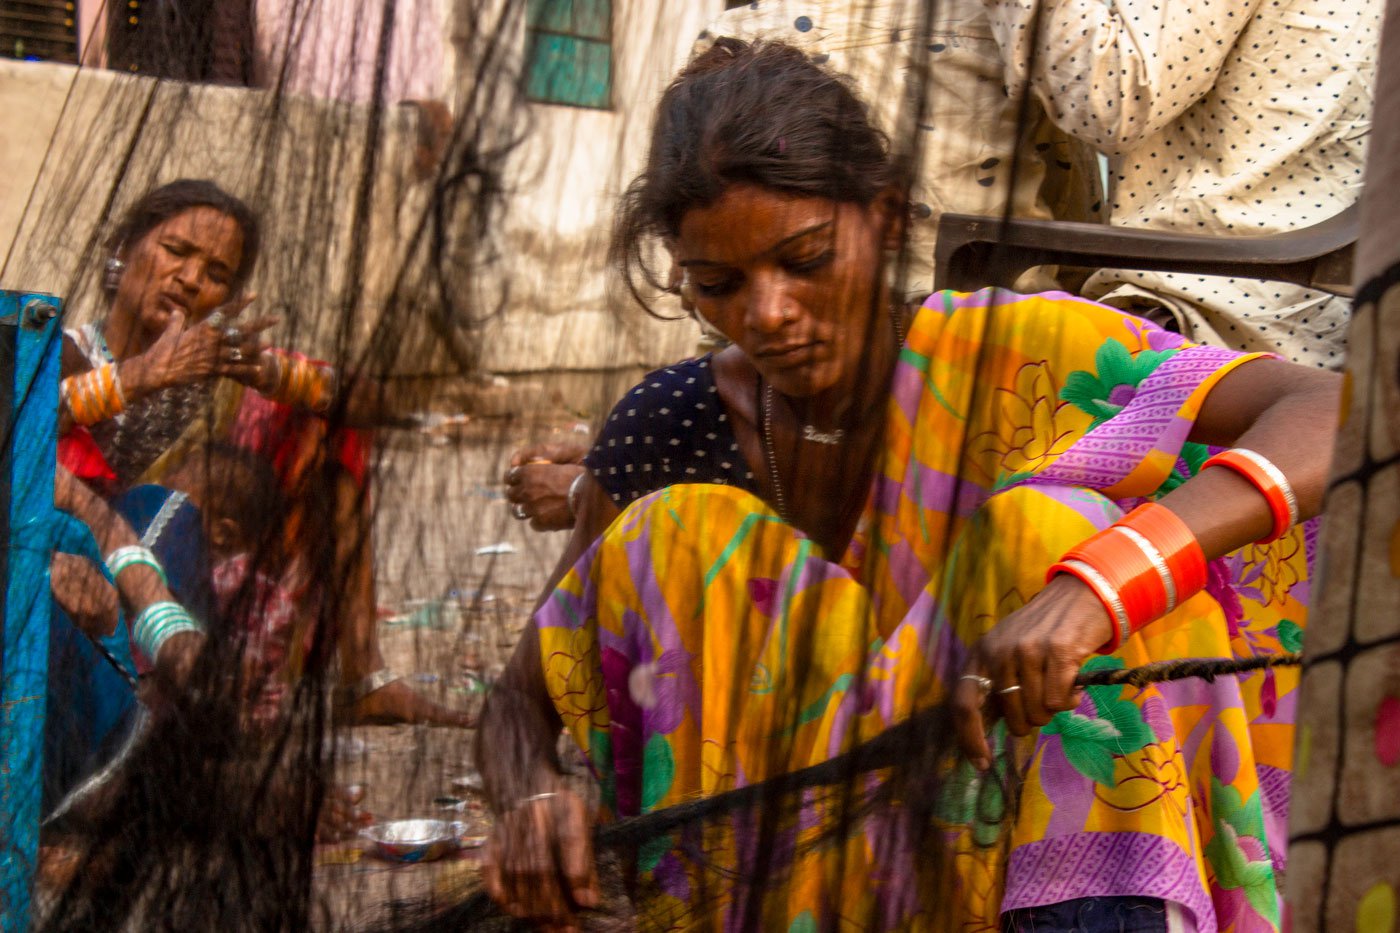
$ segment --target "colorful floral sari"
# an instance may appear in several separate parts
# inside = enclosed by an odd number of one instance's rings
[[[946,697],[976,639],[1042,588],[1045,569],[1066,550],[1141,501],[1173,489],[1200,467],[1208,451],[1186,439],[1204,399],[1223,374],[1254,357],[1192,344],[1142,321],[1063,294],[1024,296],[989,291],[932,295],[912,326],[890,387],[882,454],[858,531],[846,554],[828,555],[750,494],[721,486],[675,486],[635,502],[585,555],[536,616],[547,688],[567,728],[592,761],[610,815],[631,816],[743,785],[831,758]],[[738,817],[698,839],[683,833],[642,848],[637,865],[642,919],[648,928],[737,927],[787,930],[902,928],[998,929],[1001,910],[1096,896],[1141,895],[1179,902],[1201,931],[1277,928],[1297,674],[1283,670],[1144,688],[1096,687],[1007,757],[1024,775],[1010,831],[996,825],[998,796],[965,765],[946,782],[937,809],[947,860],[939,877],[907,844],[908,831],[874,817],[842,837],[819,837],[825,811],[808,806],[785,835],[754,838],[751,821]],[[1247,547],[1211,565],[1211,587],[1088,667],[1135,666],[1163,657],[1247,657],[1297,648],[1305,618],[1313,528],[1306,525],[1269,547]],[[741,894],[759,846],[795,853],[782,877],[768,876],[759,915]]]

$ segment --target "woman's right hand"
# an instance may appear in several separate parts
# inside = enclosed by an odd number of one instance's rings
[[[601,899],[591,839],[592,821],[582,797],[558,784],[545,794],[527,798],[499,815],[487,845],[482,874],[487,893],[512,917],[532,921],[548,932],[578,930],[577,909],[597,907]]]
[[[504,476],[507,501],[518,508],[517,517],[528,518],[536,531],[551,531],[572,528],[576,518],[569,500],[569,492],[574,481],[584,470],[581,465],[588,449],[576,441],[540,443],[519,448],[512,456],[509,468]]]

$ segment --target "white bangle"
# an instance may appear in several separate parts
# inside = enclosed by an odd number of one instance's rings
[[[588,474],[587,468],[584,472],[580,473],[572,482],[568,490],[566,500],[571,516],[576,519],[578,515],[578,501],[581,494],[582,485]]]
[[[105,558],[105,562],[114,580],[125,570],[135,565],[144,565],[153,570],[159,577],[163,585],[168,586],[168,580],[163,568],[154,554],[149,548],[139,545],[129,545],[116,548]]]
[[[187,632],[204,632],[203,626],[189,614],[183,606],[171,601],[160,601],[149,605],[143,609],[131,627],[130,637],[133,644],[151,661],[155,661],[163,644],[176,634]]]
[[[538,801],[558,797],[560,793],[551,791],[533,794],[522,798],[512,803],[501,814],[502,816],[509,813],[513,813],[525,805]]]

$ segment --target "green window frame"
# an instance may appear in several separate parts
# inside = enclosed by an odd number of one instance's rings
[[[610,110],[612,103],[612,0],[529,0],[526,11],[525,94],[529,101]]]

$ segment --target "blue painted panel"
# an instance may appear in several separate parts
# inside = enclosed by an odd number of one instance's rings
[[[14,340],[13,407],[4,441],[12,445],[3,461],[9,469],[9,538],[7,551],[0,684],[0,838],[0,931],[18,933],[28,927],[31,886],[37,849],[50,613],[49,560],[53,542],[53,482],[56,452],[56,422],[61,334],[59,327],[60,300],[51,296],[0,291],[0,340]]]

